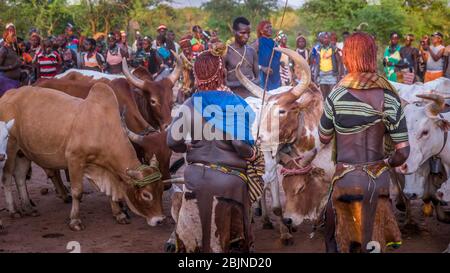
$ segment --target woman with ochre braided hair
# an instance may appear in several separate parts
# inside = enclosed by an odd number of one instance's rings
[[[253,184],[248,165],[260,158],[260,154],[251,135],[250,129],[255,118],[255,114],[244,100],[232,92],[225,86],[225,71],[223,58],[226,53],[226,47],[223,43],[212,44],[211,49],[198,55],[193,67],[195,79],[198,90],[194,95],[185,102],[169,128],[168,144],[171,149],[178,153],[187,153],[186,159],[188,164],[184,174],[185,184],[183,198],[176,229],[177,245],[177,252],[247,252],[251,251],[253,243],[250,224],[250,211],[251,203],[260,197],[260,184]],[[192,142],[186,141],[188,133]],[[243,109],[235,112],[236,107]]]
[[[343,51],[343,61],[349,73],[343,78],[325,99],[324,110],[320,123],[320,139],[323,144],[329,144],[334,137],[334,148],[333,159],[336,164],[336,170],[332,182],[332,190],[327,208],[325,231],[326,247],[328,252],[370,252],[372,244],[379,244],[380,250],[384,252],[387,246],[397,247],[401,246],[401,234],[394,215],[390,200],[390,181],[389,170],[401,166],[406,160],[409,154],[409,142],[405,116],[398,93],[386,78],[377,74],[377,48],[374,40],[368,33],[356,32],[347,39]]]

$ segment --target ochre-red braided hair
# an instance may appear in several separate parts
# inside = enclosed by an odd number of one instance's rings
[[[360,32],[356,32],[347,38],[344,45],[343,52],[343,61],[349,73],[359,73],[366,72],[375,73],[377,70],[377,48],[373,37],[366,33]]]
[[[227,47],[222,43],[213,44],[211,49],[207,51],[202,52],[196,59],[194,66],[194,75],[196,80],[196,84],[199,90],[217,90],[224,85],[225,77],[225,71],[223,57],[226,53]]]

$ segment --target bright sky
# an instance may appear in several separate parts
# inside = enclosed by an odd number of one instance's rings
[[[197,7],[201,5],[203,3],[208,1],[205,0],[173,0],[173,4],[170,4],[175,7],[195,6]],[[306,1],[304,0],[287,0],[290,2],[288,2],[290,6],[295,8],[300,6]],[[279,0],[279,5],[282,6],[285,4],[285,0]]]

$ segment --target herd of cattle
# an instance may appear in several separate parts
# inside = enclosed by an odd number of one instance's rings
[[[163,224],[162,194],[172,183],[180,183],[180,179],[170,177],[177,169],[170,166],[171,152],[166,143],[167,128],[171,121],[174,104],[173,89],[183,71],[181,59],[177,56],[177,64],[172,73],[164,78],[155,80],[143,68],[130,71],[124,59],[123,65],[124,76],[113,76],[92,71],[70,70],[54,79],[37,81],[34,85],[8,91],[0,100],[0,173],[8,212],[14,217],[37,213],[28,195],[27,186],[32,161],[42,168],[53,183],[58,196],[65,202],[72,202],[69,227],[77,232],[85,228],[80,218],[79,206],[83,191],[83,177],[95,185],[97,189],[109,196],[113,215],[119,224],[127,224],[129,220],[122,208],[124,202],[135,213],[145,218],[150,226]],[[294,61],[302,80],[296,87],[283,87],[262,98],[263,90],[248,79],[236,68],[237,79],[255,96],[245,99],[259,115],[254,130],[255,138],[258,130],[266,167],[264,178],[266,189],[271,195],[271,203],[267,202],[265,193],[259,204],[265,226],[272,226],[268,206],[277,217],[281,240],[285,243],[292,243],[292,231],[307,219],[315,223],[320,220],[329,196],[329,189],[335,166],[331,160],[332,146],[320,144],[318,132],[319,121],[323,111],[323,98],[318,87],[311,83],[309,67],[303,58],[292,50],[279,48]],[[447,108],[446,99],[450,97],[450,80],[442,78],[429,83],[412,85],[394,84],[403,100],[408,125],[411,153],[406,163],[399,170],[391,172],[392,184],[398,189],[397,206],[410,210],[409,202],[413,199],[422,199],[429,214],[435,210],[437,219],[450,224],[450,183],[447,179],[450,171],[450,146],[447,135],[450,125],[450,113],[446,113]],[[171,187],[172,199],[172,216],[176,222],[181,206],[181,192],[175,184]],[[70,182],[70,194],[63,183],[59,170],[65,170]],[[276,117],[279,121],[277,131],[264,125]],[[166,250],[173,250],[175,241],[173,233],[166,245]],[[280,197],[280,184],[286,196],[283,206]],[[279,164],[285,176],[279,184]],[[384,252],[384,242],[380,242]]]

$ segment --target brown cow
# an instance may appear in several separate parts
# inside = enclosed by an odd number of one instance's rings
[[[131,131],[143,135],[147,135],[144,141],[135,141],[136,137],[129,138],[141,149],[136,149],[138,155],[142,162],[148,162],[155,154],[159,163],[163,179],[169,179],[170,175],[169,170],[171,151],[168,147],[165,140],[167,134],[164,132],[158,132],[149,125],[142,115],[136,103],[135,98],[138,94],[132,91],[126,79],[115,79],[111,81],[105,79],[87,82],[82,82],[59,79],[51,79],[38,82],[37,86],[55,89],[70,95],[84,99],[88,96],[91,86],[97,81],[105,81],[114,91],[119,103],[119,107],[126,109],[124,116],[126,125]],[[57,179],[54,174],[49,174],[49,177]],[[140,76],[145,77],[145,72],[141,72]]]
[[[140,79],[131,73],[125,58],[123,59],[122,64],[123,72],[130,84],[141,90],[146,102],[142,103],[138,103],[138,105],[149,108],[147,111],[148,116],[144,113],[144,117],[154,128],[162,130],[168,127],[172,120],[171,112],[174,105],[173,91],[172,90],[175,84],[178,80],[180,76],[182,67],[181,59],[177,54],[173,53],[177,60],[177,64],[172,73],[167,77],[157,81],[151,81],[147,79]]]
[[[120,108],[126,107],[126,112],[125,117],[127,126],[133,131],[139,133],[151,129],[151,127],[141,114],[134,99],[135,94],[130,89],[130,87],[126,79],[117,79],[110,81],[106,79],[85,81],[61,79],[44,79],[36,82],[34,86],[53,89],[60,91],[72,96],[84,99],[88,96],[91,89],[95,83],[103,82],[109,85],[116,95]],[[69,76],[76,73],[74,71],[66,76]],[[75,76],[79,78],[79,75]]]
[[[121,123],[117,99],[112,89],[104,83],[96,83],[87,98],[83,100],[49,89],[37,87],[24,87],[7,92],[0,100],[0,120],[16,119],[8,145],[8,159],[5,165],[3,178],[7,207],[10,213],[17,212],[12,199],[13,173],[21,195],[27,201],[25,177],[31,161],[46,169],[56,170],[68,168],[70,173],[71,191],[73,200],[69,226],[73,230],[80,230],[84,228],[79,215],[79,207],[83,190],[83,176],[87,177],[99,190],[111,197],[111,205],[114,216],[119,223],[126,223],[126,217],[118,205],[118,200],[124,200],[133,212],[145,218],[150,225],[157,225],[163,220],[162,207],[162,198],[163,184],[154,158],[150,167],[141,165]],[[16,155],[21,150],[25,156],[21,158]]]

